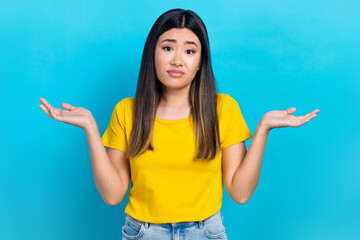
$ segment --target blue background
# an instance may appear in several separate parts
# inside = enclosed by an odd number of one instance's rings
[[[0,239],[120,239],[127,197],[118,206],[109,206],[102,199],[94,183],[86,136],[82,129],[50,119],[39,107],[41,96],[58,109],[63,102],[89,109],[96,120],[101,134],[105,131],[115,104],[123,98],[134,96],[144,43],[152,25],[163,12],[178,7],[195,11],[204,21],[208,30],[214,70],[220,92],[229,94],[237,100],[247,123],[253,135],[260,119],[268,111],[296,107],[295,117],[319,108],[318,117],[298,128],[275,129],[270,132],[265,151],[259,184],[250,201],[243,206],[233,202],[225,189],[221,212],[229,239],[277,239],[281,240],[356,239],[360,236],[359,141],[359,83],[360,2],[355,0],[333,1],[308,0],[304,1],[163,1],[34,1],[1,1],[0,6],[0,102],[1,106],[0,217]],[[245,142],[248,148],[251,139]]]

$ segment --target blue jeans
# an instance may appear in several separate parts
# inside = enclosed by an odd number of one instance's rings
[[[216,239],[227,240],[227,236],[225,232],[225,228],[223,224],[223,218],[220,211],[206,219],[201,221],[191,222],[183,222],[173,223],[157,224],[149,223],[140,221],[134,218],[127,214],[125,216],[125,224],[122,228],[122,240],[132,240],[136,239],[147,240],[193,240],[212,239]]]

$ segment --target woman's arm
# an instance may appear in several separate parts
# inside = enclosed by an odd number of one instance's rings
[[[130,179],[130,172],[128,160],[126,158],[126,154],[119,150],[109,148],[107,153],[102,142],[96,122],[94,120],[85,131],[88,143],[95,184],[105,202],[112,206],[116,205],[121,202],[128,190]]]
[[[232,199],[239,204],[244,204],[250,199],[256,188],[260,177],[261,168],[263,156],[269,132],[272,128],[291,127],[297,127],[302,125],[314,118],[319,111],[318,109],[314,110],[314,111],[303,116],[296,117],[292,115],[296,110],[295,108],[291,108],[284,111],[271,111],[265,114],[257,126],[254,136],[247,153],[246,152],[246,148],[244,142],[233,145],[223,150],[224,178],[228,180],[227,184],[227,189]],[[229,164],[238,166],[231,176],[231,172],[228,166]]]
[[[95,184],[101,195],[104,201],[110,205],[115,205],[121,202],[129,187],[130,176],[130,172],[128,160],[125,158],[126,154],[116,149],[108,149],[108,153],[104,148],[96,122],[90,111],[84,108],[71,106],[70,104],[65,103],[61,104],[64,110],[53,108],[44,98],[40,98],[42,104],[38,105],[47,115],[56,120],[82,128],[85,131],[88,143]]]
[[[227,189],[232,199],[236,202],[240,204],[245,204],[251,197],[257,186],[260,176],[263,155],[269,131],[264,128],[260,122],[257,127],[252,141],[247,152],[244,142],[239,143],[226,148],[223,151],[223,157],[224,169],[227,169],[226,163],[230,161],[235,162],[239,162],[233,174],[230,178],[230,182],[228,185]],[[240,151],[243,154],[239,154]],[[227,156],[231,156],[231,158]]]

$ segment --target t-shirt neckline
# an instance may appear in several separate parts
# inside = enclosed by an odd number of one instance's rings
[[[192,119],[192,115],[189,116],[189,117],[181,119],[171,120],[162,119],[156,116],[155,117],[155,121],[162,123],[169,124],[176,124],[188,122],[190,119],[191,117]]]

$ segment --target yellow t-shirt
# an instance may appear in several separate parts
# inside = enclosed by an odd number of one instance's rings
[[[218,212],[221,208],[222,203],[223,191],[222,152],[210,161],[202,159],[196,161],[194,133],[191,126],[192,116],[184,119],[172,120],[166,120],[156,117],[152,139],[153,151],[148,150],[134,159],[129,159],[131,172],[131,188],[128,194],[129,200],[124,212],[141,221],[160,224],[203,220]],[[220,133],[220,140],[222,149],[253,137],[247,126],[236,101],[228,95],[219,93],[217,99],[218,103],[217,107]],[[132,128],[134,97],[121,99],[115,107],[108,126],[102,138],[103,145],[108,148],[114,148],[127,153],[129,139]]]

